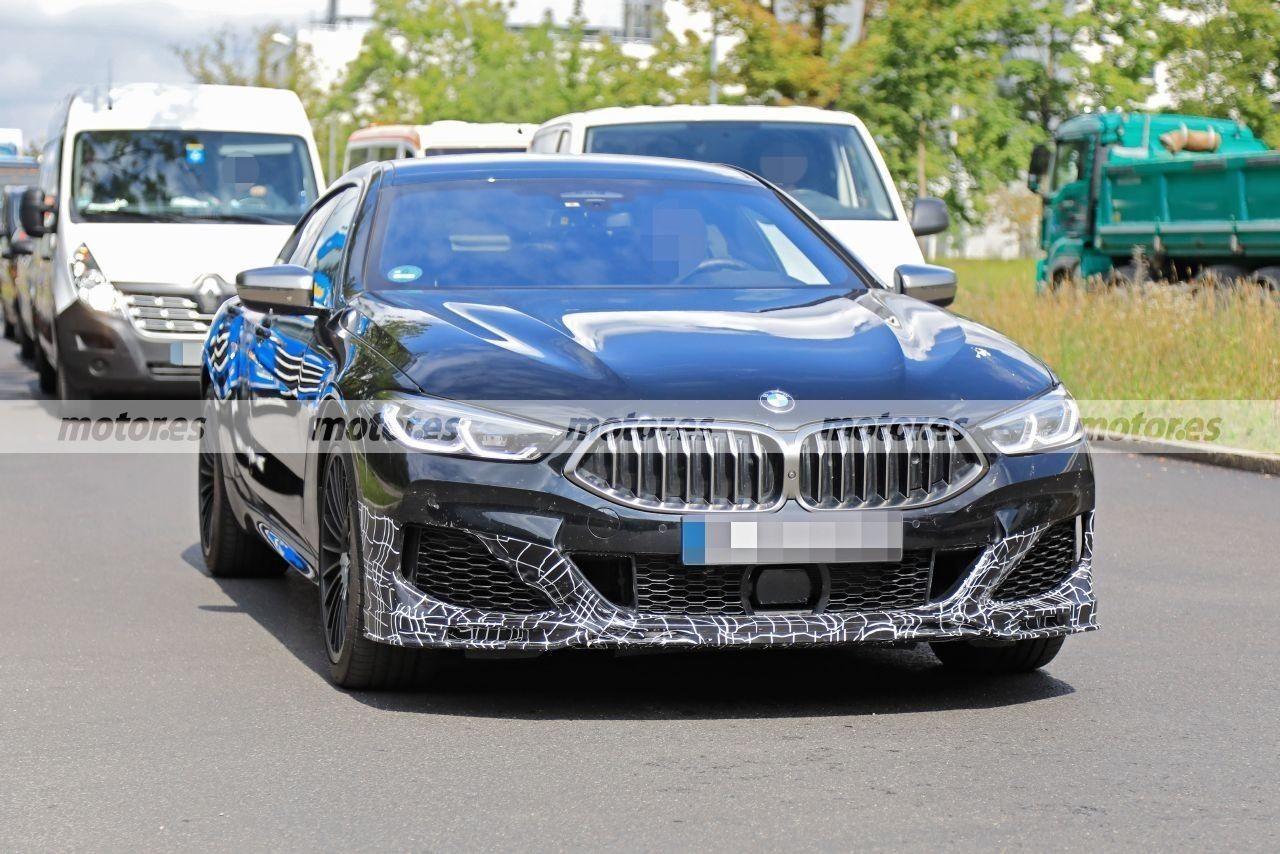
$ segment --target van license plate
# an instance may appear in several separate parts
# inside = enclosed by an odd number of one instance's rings
[[[175,342],[170,345],[170,361],[174,366],[189,367],[199,366],[202,362],[203,342]]]

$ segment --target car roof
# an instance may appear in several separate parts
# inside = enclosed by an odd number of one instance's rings
[[[714,121],[797,122],[861,126],[861,122],[851,113],[804,106],[722,105],[665,105],[658,106],[608,107],[563,115],[547,120],[541,127],[572,123],[591,126],[690,121],[709,122]]]
[[[392,161],[386,164],[389,182],[396,185],[484,177],[531,179],[578,178],[643,179],[676,182],[706,182],[759,187],[761,183],[747,172],[726,166],[673,159],[624,155],[551,155],[518,153],[510,154],[450,155],[425,159]]]

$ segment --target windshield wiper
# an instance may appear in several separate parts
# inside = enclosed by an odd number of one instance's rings
[[[288,224],[285,220],[278,217],[260,214],[240,213],[206,213],[191,218],[204,222],[230,222],[264,224]]]
[[[97,221],[127,220],[134,221],[163,222],[178,222],[183,220],[184,218],[172,214],[139,210],[119,209],[103,210],[80,209],[80,216]]]

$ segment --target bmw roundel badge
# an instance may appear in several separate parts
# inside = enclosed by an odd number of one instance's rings
[[[795,406],[795,399],[787,392],[777,389],[764,392],[759,399],[762,406],[771,412],[778,413],[790,412]]]

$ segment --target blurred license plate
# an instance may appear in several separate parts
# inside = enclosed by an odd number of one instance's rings
[[[170,361],[173,365],[186,367],[199,366],[202,360],[203,342],[181,342],[170,344]]]
[[[903,552],[903,515],[897,511],[836,511],[826,512],[785,511],[752,518],[730,513],[687,516],[682,519],[682,559],[686,565],[725,565],[884,562],[901,561]]]

